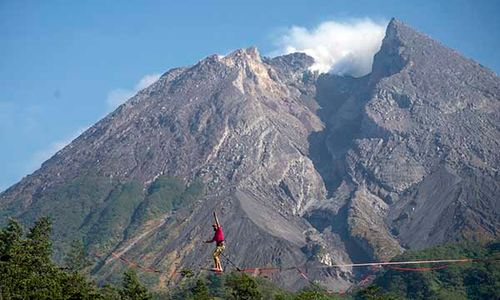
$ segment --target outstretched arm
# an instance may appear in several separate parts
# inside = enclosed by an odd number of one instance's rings
[[[218,226],[216,227],[220,227],[220,224],[215,211],[213,213],[216,225]]]

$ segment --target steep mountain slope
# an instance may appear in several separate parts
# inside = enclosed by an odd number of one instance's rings
[[[41,169],[2,195],[2,205],[7,213],[13,212],[27,222],[43,214],[51,214],[56,220],[56,236],[66,240],[77,232],[81,234],[94,254],[108,256],[112,250],[129,255],[148,264],[173,269],[175,263],[185,266],[210,263],[209,248],[200,242],[212,233],[209,226],[211,211],[218,210],[228,238],[228,252],[238,264],[250,266],[303,264],[307,258],[301,250],[306,244],[305,231],[312,227],[299,215],[311,201],[324,198],[324,186],[308,155],[308,134],[322,129],[322,123],[307,105],[307,92],[299,91],[313,88],[313,80],[306,89],[302,76],[313,60],[300,53],[263,62],[255,48],[236,51],[226,57],[211,56],[189,68],[172,70],[94,126],[43,165]],[[197,195],[198,202],[190,206],[180,200],[182,208],[173,216],[160,200],[153,218],[141,217],[154,196],[150,183],[157,184],[158,180],[175,181],[173,177],[192,186],[192,182],[204,182],[205,195]],[[112,273],[117,264],[111,258],[96,266],[95,272],[102,276]],[[186,189],[182,184],[176,188],[170,188],[176,197]],[[82,182],[95,188],[81,191]],[[151,232],[138,240],[135,233]],[[293,286],[297,279],[294,275],[287,284]]]
[[[270,59],[261,57],[255,48],[238,50],[225,57],[210,56],[191,67],[170,70],[155,83],[140,92],[43,164],[41,168],[0,195],[0,222],[13,215],[28,224],[41,215],[50,215],[54,218],[55,248],[60,257],[73,238],[82,238],[93,256],[97,257],[92,273],[101,279],[110,278],[122,265],[112,253],[165,272],[149,278],[150,284],[160,287],[167,285],[175,268],[209,265],[211,248],[201,242],[211,235],[211,211],[218,210],[228,243],[226,252],[236,264],[246,267],[307,265],[309,277],[335,289],[345,289],[356,276],[351,269],[315,268],[362,259],[387,259],[401,252],[404,247],[421,248],[457,239],[487,239],[498,237],[499,219],[499,118],[500,80],[495,74],[397,21],[392,19],[380,51],[375,57],[372,73],[362,78],[310,73],[307,68],[315,62],[308,55],[297,53]],[[274,275],[274,280],[291,289],[308,283],[292,271]]]
[[[378,81],[365,108],[365,115],[361,125],[367,130],[362,133],[370,138],[359,139],[350,156],[353,177],[359,180],[363,178],[371,192],[392,205],[388,220],[401,241],[412,248],[423,248],[459,238],[479,239],[497,237],[500,223],[498,202],[500,193],[498,167],[500,162],[498,153],[499,145],[500,80],[495,74],[421,34],[398,22],[393,22],[389,28],[382,48],[375,59],[373,79],[391,73],[396,60],[402,62],[402,70]]]

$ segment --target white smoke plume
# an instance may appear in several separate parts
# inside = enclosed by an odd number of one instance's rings
[[[385,29],[387,25],[388,21],[378,22],[367,18],[363,19],[357,19],[344,22],[329,21],[321,23],[317,27],[312,29],[296,26],[291,27],[285,34],[277,40],[278,50],[273,52],[275,54],[287,54],[295,52],[303,52],[314,58],[315,62],[310,70],[324,73],[329,72],[341,75],[350,75],[356,77],[361,77],[371,72],[374,54],[380,49],[381,43],[385,33]]]

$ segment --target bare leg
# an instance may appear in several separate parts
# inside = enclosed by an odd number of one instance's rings
[[[218,255],[217,259],[216,266],[217,269],[222,270],[221,261],[220,262],[220,258]]]
[[[213,253],[214,263],[214,268],[218,270],[222,271],[222,267],[220,257],[221,254],[224,249],[224,245],[220,245],[222,246],[217,246]]]
[[[213,253],[214,265],[214,269],[217,270],[221,270],[220,257],[220,253],[217,247],[216,248]]]

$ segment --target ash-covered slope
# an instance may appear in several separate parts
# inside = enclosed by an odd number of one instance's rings
[[[385,43],[386,48],[381,51],[379,61],[392,60],[396,52],[405,65],[401,71],[380,81],[371,100],[366,106],[367,116],[389,135],[384,139],[388,142],[387,152],[393,159],[380,164],[378,176],[370,163],[364,163],[367,171],[372,173],[376,180],[401,196],[389,215],[389,220],[404,244],[414,248],[423,248],[459,238],[480,240],[498,237],[500,225],[500,179],[498,171],[500,164],[500,131],[500,78],[487,69],[398,22],[394,22],[389,28]],[[412,158],[407,169],[400,167],[403,157]],[[380,149],[374,158],[383,157],[384,150]],[[375,64],[374,68],[383,69]]]
[[[72,239],[82,238],[96,260],[92,271],[99,279],[111,278],[123,265],[111,253],[165,272],[151,275],[149,283],[161,288],[169,283],[175,268],[208,266],[211,248],[201,242],[211,235],[211,211],[218,210],[227,238],[226,254],[241,267],[292,266],[307,264],[309,277],[335,289],[348,288],[355,276],[350,269],[314,268],[364,259],[388,259],[407,247],[420,248],[460,238],[485,239],[498,237],[499,219],[499,191],[498,164],[500,80],[495,74],[393,19],[389,25],[382,47],[375,58],[372,74],[358,78],[311,74],[312,58],[300,53],[269,59],[261,57],[255,48],[239,50],[225,57],[211,56],[188,68],[173,69],[88,130],[49,160],[37,171],[0,195],[0,222],[12,215],[28,223],[42,215],[53,216],[56,251],[60,257]],[[274,280],[290,288],[298,288],[308,283],[293,271],[276,274]]]

